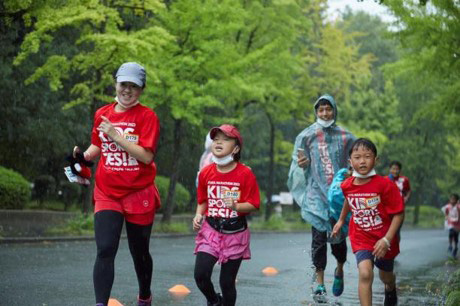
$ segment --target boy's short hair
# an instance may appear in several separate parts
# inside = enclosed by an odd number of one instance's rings
[[[333,107],[330,101],[326,99],[320,99],[315,105],[315,113],[319,107],[323,105],[328,105],[332,107]]]
[[[389,169],[390,168],[395,165],[398,166],[399,169],[402,170],[402,165],[399,161],[393,160],[395,161],[391,161],[389,165]]]
[[[451,197],[453,197],[458,201],[460,197],[459,196],[458,194],[454,193],[453,194],[452,192]]]
[[[373,152],[376,157],[377,155],[377,149],[374,143],[370,140],[366,138],[360,138],[356,140],[355,140],[351,147],[349,151],[349,157],[351,157],[352,153],[361,146]]]

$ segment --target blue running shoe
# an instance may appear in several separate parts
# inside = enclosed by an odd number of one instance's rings
[[[327,303],[327,295],[325,286],[323,284],[319,284],[315,290],[313,298],[316,303]]]
[[[333,295],[337,297],[341,295],[343,293],[344,289],[344,279],[343,275],[339,276],[337,273],[337,269],[336,267],[334,274],[334,280],[332,289]]]

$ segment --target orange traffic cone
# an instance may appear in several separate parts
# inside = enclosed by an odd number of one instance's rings
[[[108,306],[122,306],[124,305],[120,303],[117,299],[111,298],[110,298],[108,302]]]
[[[276,268],[272,267],[267,267],[263,269],[262,272],[264,274],[267,276],[272,276],[278,274],[278,270]]]

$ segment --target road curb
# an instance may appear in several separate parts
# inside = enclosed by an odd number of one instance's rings
[[[79,241],[85,241],[94,240],[94,236],[74,236],[72,237],[6,237],[0,238],[0,244],[5,244],[28,243],[36,243],[57,242],[63,242],[70,241],[68,242]],[[166,233],[164,234],[161,233],[157,234],[152,234],[151,238],[173,238],[188,237],[195,236],[195,233],[180,234]],[[125,235],[121,235],[122,240],[128,237]]]

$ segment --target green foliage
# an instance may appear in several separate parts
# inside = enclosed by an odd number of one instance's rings
[[[419,212],[419,222],[416,227],[425,228],[441,228],[444,223],[444,216],[442,212],[439,208],[430,206],[422,205]],[[406,206],[405,213],[405,224],[411,224],[413,219],[414,211],[415,206]]]
[[[190,194],[186,188],[181,184],[177,183],[175,191],[175,196],[174,198],[176,203],[175,208],[178,213],[182,212],[186,212],[188,209],[188,205],[190,201]],[[160,210],[161,212],[164,207],[163,204],[165,203],[168,191],[170,179],[163,176],[156,176],[155,183],[159,191],[161,199],[162,207]]]
[[[175,233],[182,234],[191,233],[192,231],[191,222],[190,224],[182,222],[172,222],[168,223],[155,223],[154,226],[153,231],[159,233]]]
[[[0,166],[0,209],[22,209],[30,198],[31,192],[30,188],[30,184],[23,176],[18,173],[14,171]]]
[[[46,232],[47,235],[54,236],[79,236],[83,235],[87,236],[89,235],[93,235],[94,229],[94,219],[93,215],[88,215],[80,214],[75,217],[66,221],[65,224],[49,228]]]
[[[448,295],[445,305],[448,306],[455,306],[460,304],[460,290],[456,290],[452,292]]]
[[[442,292],[443,296],[447,296],[449,301],[449,299],[453,301],[460,297],[458,294],[460,291],[460,269],[458,269],[452,273],[451,274],[448,279],[446,283],[444,284]],[[448,304],[451,305],[458,305],[458,303],[456,304]]]

